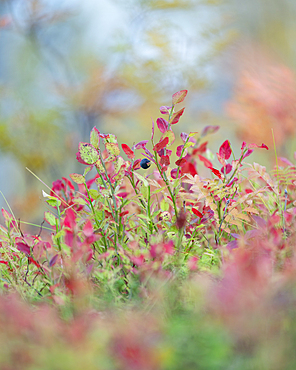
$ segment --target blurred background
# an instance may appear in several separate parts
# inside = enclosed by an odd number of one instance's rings
[[[250,160],[272,167],[275,160],[272,135],[273,128],[278,154],[293,161],[296,108],[296,49],[293,44],[296,37],[296,2],[291,0],[85,0],[0,0],[0,188],[17,217],[24,221],[42,222],[44,208],[41,191],[46,187],[27,171],[26,166],[51,187],[52,181],[75,172],[83,172],[84,168],[75,159],[79,141],[88,141],[90,131],[94,125],[102,132],[116,134],[119,142],[131,145],[139,140],[151,139],[151,116],[155,121],[159,115],[159,106],[171,104],[171,94],[182,89],[188,89],[185,112],[175,132],[201,131],[206,125],[220,125],[220,129],[209,141],[209,146],[215,154],[224,140],[229,139],[239,155],[242,140],[270,146],[270,151],[256,151]],[[0,206],[7,208],[1,195]]]

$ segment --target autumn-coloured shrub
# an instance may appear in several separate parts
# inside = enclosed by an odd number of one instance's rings
[[[296,266],[295,254],[296,170],[292,162],[284,158],[285,167],[277,166],[270,174],[258,163],[247,163],[254,151],[269,148],[263,143],[242,143],[240,151],[235,153],[228,139],[222,142],[215,156],[208,147],[208,136],[218,131],[219,126],[206,126],[201,133],[183,133],[176,139],[174,128],[184,114],[183,102],[187,94],[187,89],[173,94],[171,105],[160,107],[160,117],[153,121],[151,138],[132,145],[124,143],[120,146],[114,134],[103,134],[95,126],[91,131],[90,142],[80,142],[76,159],[85,166],[83,174],[75,173],[54,182],[51,188],[42,192],[49,209],[37,235],[24,235],[20,222],[14,216],[12,211],[2,210],[6,226],[1,226],[0,369],[142,369],[293,369],[296,364],[294,349],[296,330],[294,326]],[[209,177],[199,175],[205,167]]]

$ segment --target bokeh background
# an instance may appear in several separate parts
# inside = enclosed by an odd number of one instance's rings
[[[158,106],[169,105],[171,94],[182,89],[189,89],[185,113],[176,129],[180,131],[200,131],[207,125],[220,125],[220,129],[210,140],[209,146],[215,154],[223,140],[229,139],[235,150],[239,151],[242,140],[270,145],[270,152],[254,154],[252,159],[271,168],[275,160],[272,135],[273,130],[278,154],[294,161],[293,154],[295,149],[296,87],[295,83],[296,57],[295,41],[296,37],[296,2],[292,0],[83,0],[0,0],[0,188],[18,219],[41,223],[44,209],[41,192],[46,187],[27,171],[26,166],[50,187],[54,180],[73,172],[82,172],[83,168],[75,158],[79,141],[87,141],[92,127],[96,125],[100,131],[117,135],[119,141],[129,145],[150,138],[152,117],[155,121],[159,115]],[[7,207],[1,195],[0,206]]]

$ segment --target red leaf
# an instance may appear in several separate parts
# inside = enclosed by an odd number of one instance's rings
[[[204,163],[205,167],[210,168],[212,168],[213,165],[212,164],[208,159],[201,155],[199,153],[198,156],[201,162],[202,161]]]
[[[226,166],[223,166],[220,171],[222,173],[225,175],[225,174],[229,174],[232,170],[232,165],[230,164],[226,164]]]
[[[133,159],[135,156],[135,155],[132,149],[126,144],[123,144],[121,145],[123,150],[129,159]]]
[[[39,263],[35,261],[32,257],[28,257],[28,261],[31,263],[32,263],[38,268],[40,268],[41,267]]]
[[[141,159],[138,159],[134,162],[133,166],[133,170],[140,169],[141,168],[140,165]]]
[[[187,161],[185,158],[182,158],[178,160],[174,163],[178,166],[181,166],[185,164]]]
[[[220,178],[218,179],[222,179],[222,175],[221,174],[217,169],[211,168],[210,168],[213,173],[218,177]]]
[[[162,149],[168,144],[169,140],[168,136],[167,138],[166,136],[165,138],[154,146],[153,150],[157,152]]]
[[[172,101],[173,105],[180,103],[184,100],[186,96],[188,91],[186,90],[182,90],[178,92],[176,92],[176,93],[172,95]]]
[[[30,254],[30,248],[28,244],[22,242],[18,242],[16,243],[17,249],[21,252],[22,252],[26,254]]]
[[[221,146],[219,150],[219,153],[220,157],[226,160],[230,158],[231,154],[231,150],[229,140],[226,140]]]
[[[249,144],[248,147],[249,149],[254,148],[264,148],[268,150],[269,149],[268,146],[263,143],[261,144],[263,145],[259,146],[257,144],[251,143],[253,144]]]
[[[194,165],[192,163],[188,162],[186,162],[181,168],[181,173],[182,175],[186,173],[190,173],[193,177],[194,176],[198,173],[197,172]]]
[[[170,164],[170,160],[168,155],[164,156],[162,156],[160,160],[160,163],[163,167],[163,165],[168,166]]]
[[[165,133],[168,129],[168,123],[165,119],[161,118],[158,118],[156,122],[157,122],[157,125],[159,129],[162,133]]]
[[[194,208],[192,208],[192,212],[197,216],[200,218],[204,217],[203,216],[201,212]]]
[[[182,109],[174,114],[171,119],[170,123],[173,124],[177,124],[185,109],[186,108],[182,108]]]
[[[207,147],[208,141],[207,141],[203,143],[199,146],[193,150],[192,154],[194,155],[198,153],[202,153],[201,154],[205,152],[207,149]]]

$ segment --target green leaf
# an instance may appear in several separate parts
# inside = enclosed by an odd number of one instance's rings
[[[186,149],[190,147],[195,145],[196,144],[190,141],[189,141],[184,145],[184,149]]]
[[[138,214],[137,217],[144,220],[150,221],[150,219],[147,215],[143,214]]]
[[[82,160],[88,164],[93,164],[99,160],[99,154],[96,148],[92,145],[88,143],[84,143],[83,142],[79,143],[79,152]]]
[[[83,184],[85,183],[85,179],[83,175],[75,173],[73,173],[69,175],[72,180],[77,184]]]
[[[90,196],[95,200],[99,199],[102,200],[103,198],[103,196],[98,191],[94,189],[90,189],[89,192]]]
[[[147,180],[141,175],[137,172],[134,172],[134,175],[141,181],[142,181],[144,185],[148,187],[149,184]]]
[[[134,221],[131,219],[129,221],[129,225],[131,229],[134,229],[136,225]]]
[[[153,219],[161,213],[161,210],[158,210],[154,212],[153,213],[151,216],[152,220]]]
[[[97,128],[95,127],[91,130],[90,137],[90,143],[97,149],[99,149],[100,138],[99,134],[100,134]]]
[[[60,200],[57,198],[53,196],[48,195],[47,193],[42,190],[43,197],[47,198],[46,202],[51,206],[54,207],[59,207],[61,204],[61,200]]]
[[[85,201],[86,200],[80,197],[77,197],[72,199],[75,204],[83,205],[87,205],[88,203]]]
[[[61,205],[61,201],[58,199],[54,197],[52,197],[46,200],[46,201],[50,206],[55,207],[59,207]]]
[[[92,166],[87,167],[85,168],[83,176],[85,177],[87,174],[92,168]]]
[[[102,173],[106,172],[105,171],[105,170],[102,163],[100,159],[98,159],[95,163],[96,168],[98,168],[98,170]]]
[[[160,203],[160,207],[163,212],[166,211],[170,210],[169,209],[169,203],[164,199],[162,199]]]
[[[105,147],[109,154],[113,155],[117,157],[120,153],[120,149],[117,143],[106,142]]]
[[[197,132],[190,132],[188,136],[191,137],[195,136],[195,135],[199,133]]]
[[[117,138],[116,136],[112,134],[109,134],[105,136],[104,139],[104,144],[109,143],[113,143],[117,144]]]
[[[56,218],[51,212],[47,211],[44,213],[44,217],[47,222],[52,226],[55,226],[56,224]]]
[[[141,193],[146,200],[148,199],[148,186],[146,186],[143,184],[141,188]]]
[[[166,187],[167,186],[162,187],[153,191],[152,194],[156,194],[160,192],[164,192],[162,191],[167,188]]]

